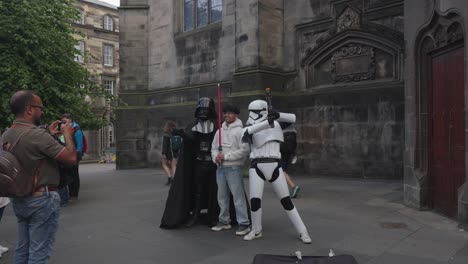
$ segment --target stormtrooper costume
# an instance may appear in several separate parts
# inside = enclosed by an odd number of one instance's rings
[[[265,180],[271,182],[274,190],[289,218],[299,235],[303,243],[311,243],[311,239],[305,226],[299,214],[290,197],[286,181],[280,163],[281,156],[280,149],[280,142],[283,142],[283,133],[279,123],[275,120],[282,122],[295,123],[296,118],[295,114],[281,113],[271,110],[269,114],[267,101],[262,100],[255,100],[250,103],[248,107],[249,113],[249,118],[247,122],[247,127],[244,128],[242,141],[250,143],[251,147],[250,158],[251,162],[251,166],[249,170],[249,190],[251,206],[252,226],[251,232],[244,236],[244,240],[251,240],[262,237],[262,214],[261,201],[263,194]]]

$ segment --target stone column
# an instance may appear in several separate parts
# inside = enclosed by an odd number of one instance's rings
[[[144,95],[148,89],[148,40],[147,36],[148,22],[148,14],[149,8],[147,0],[122,0],[119,10],[120,24],[120,92],[119,96],[126,105],[118,108],[116,111],[117,119],[116,123],[117,155],[117,169],[147,167],[146,150],[146,141],[145,137],[146,129],[146,111],[141,106],[145,106]]]

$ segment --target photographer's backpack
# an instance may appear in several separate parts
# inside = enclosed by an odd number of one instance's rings
[[[0,197],[13,197],[15,198],[28,196],[32,194],[34,187],[34,179],[37,175],[39,171],[38,168],[33,176],[24,171],[21,164],[18,160],[16,156],[11,152],[17,144],[21,138],[33,129],[27,129],[18,136],[16,140],[12,145],[8,142],[4,142],[3,146],[3,150],[0,150]]]
[[[82,134],[82,153],[84,154],[86,153],[88,148],[87,139],[83,132],[79,126],[78,126],[74,127],[74,129],[73,135],[78,131],[76,130],[81,130]]]

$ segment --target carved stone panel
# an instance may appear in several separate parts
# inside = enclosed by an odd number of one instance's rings
[[[463,39],[463,31],[460,23],[456,22],[450,24],[442,19],[441,23],[437,25],[433,31],[426,34],[433,39],[434,43],[433,44],[434,49],[442,48],[450,44],[458,41]]]
[[[375,55],[374,48],[358,44],[350,44],[336,51],[331,58],[331,73],[334,83],[339,82],[347,82],[369,80],[375,79],[376,67]]]
[[[359,29],[361,26],[361,22],[360,15],[355,11],[352,8],[348,7],[342,13],[339,17],[337,21],[337,32],[341,32],[345,30],[352,29]]]

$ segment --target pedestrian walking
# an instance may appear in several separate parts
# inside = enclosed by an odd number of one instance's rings
[[[162,142],[162,165],[163,169],[166,173],[167,179],[166,185],[170,185],[174,177],[177,165],[177,161],[180,149],[182,145],[182,137],[177,135],[173,135],[172,132],[176,129],[176,125],[174,121],[167,121],[164,126],[163,131],[164,133]]]
[[[296,141],[297,133],[293,123],[283,122],[279,122],[283,132],[284,141],[280,143],[281,162],[281,166],[288,185],[291,189],[290,194],[291,198],[296,198],[300,191],[300,186],[295,184],[288,173],[289,169],[289,165],[292,164],[296,157],[297,139]]]

